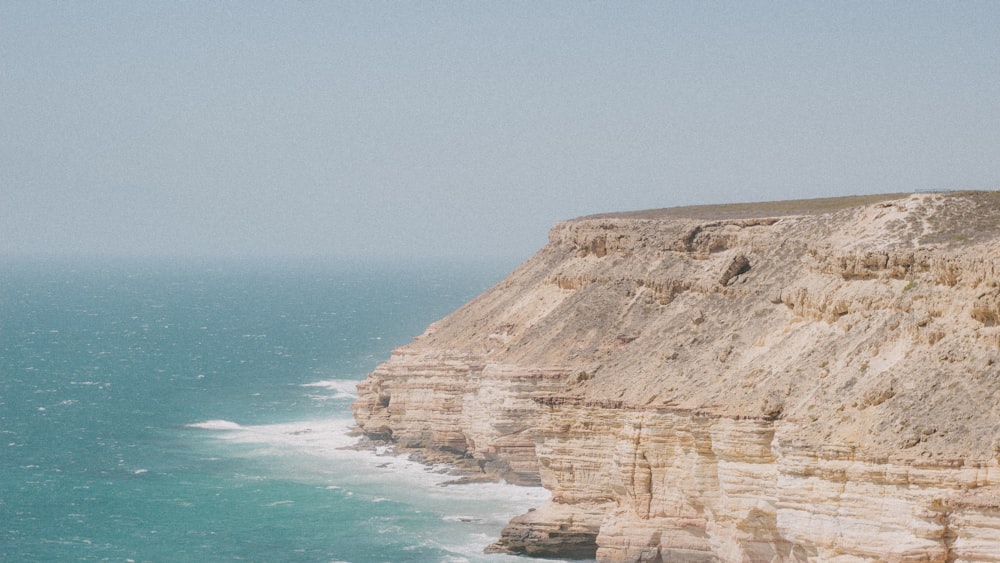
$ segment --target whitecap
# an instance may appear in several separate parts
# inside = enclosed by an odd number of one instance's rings
[[[332,379],[303,384],[302,387],[311,387],[327,389],[335,393],[330,396],[311,395],[310,397],[314,399],[328,399],[351,398],[357,398],[357,392],[356,388],[358,380],[336,379]]]
[[[272,447],[275,453],[282,452],[292,449],[314,456],[343,458],[343,449],[355,445],[358,439],[348,434],[348,430],[353,426],[353,419],[327,419],[260,425],[240,425],[234,422],[223,420],[212,420],[187,425],[191,427],[213,430],[226,430],[226,433],[217,437],[231,442],[249,444],[259,444]]]
[[[188,427],[212,430],[239,430],[243,428],[242,426],[235,422],[224,420],[211,420],[207,421],[189,424],[187,425]]]

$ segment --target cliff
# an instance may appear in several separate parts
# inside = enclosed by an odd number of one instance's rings
[[[882,196],[674,209],[587,217],[555,225],[547,245],[498,285],[427,329],[359,384],[354,416],[362,432],[407,450],[524,484],[540,483],[554,493],[548,504],[512,520],[491,550],[557,557],[594,557],[606,561],[1000,561],[1000,192]]]

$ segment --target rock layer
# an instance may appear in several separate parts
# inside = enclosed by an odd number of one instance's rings
[[[676,209],[589,217],[556,224],[547,245],[501,283],[431,327],[361,382],[355,416],[362,432],[434,461],[449,461],[476,472],[549,488],[551,502],[513,520],[490,550],[615,561],[1000,561],[1000,196],[992,191],[871,197]]]

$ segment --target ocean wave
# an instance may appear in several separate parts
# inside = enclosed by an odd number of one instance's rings
[[[197,428],[209,430],[241,430],[244,428],[237,423],[225,420],[208,420],[210,421],[199,422],[186,425],[192,428]]]
[[[244,425],[224,420],[212,420],[189,425],[200,428],[226,430],[212,435],[215,439],[228,443],[253,445],[251,449],[240,448],[237,455],[273,460],[273,475],[312,484],[322,490],[371,505],[399,505],[401,510],[414,510],[418,513],[434,514],[448,541],[443,542],[430,530],[414,532],[414,549],[430,549],[444,553],[435,560],[476,562],[506,560],[501,556],[484,556],[481,551],[492,541],[510,518],[542,504],[551,498],[551,493],[540,487],[525,487],[499,482],[442,486],[456,478],[451,466],[429,466],[389,451],[357,448],[359,437],[353,433],[354,419],[345,417],[259,425]],[[410,534],[395,525],[394,516],[375,532],[405,536]],[[295,506],[288,500],[279,500],[267,506]],[[266,479],[272,474],[265,470],[258,479]]]
[[[266,447],[256,450],[257,455],[271,455],[285,457],[293,453],[302,455],[304,459],[324,459],[330,461],[350,461],[351,479],[379,479],[381,475],[393,474],[393,481],[404,483],[409,487],[418,487],[431,496],[443,498],[473,495],[484,500],[511,501],[518,503],[540,502],[548,498],[549,492],[539,487],[522,487],[501,482],[485,483],[471,483],[453,486],[441,486],[455,479],[454,467],[447,465],[429,465],[409,459],[408,455],[395,455],[389,448],[357,449],[359,437],[350,433],[354,426],[354,419],[345,417],[259,425],[242,425],[228,420],[213,420],[187,425],[196,428],[228,431],[215,437],[231,443],[256,444]],[[368,470],[358,471],[362,466]],[[338,487],[347,483],[336,483]]]
[[[258,425],[243,425],[229,420],[212,420],[188,424],[192,428],[227,431],[216,437],[229,442],[268,446],[274,449],[262,451],[286,452],[291,449],[314,456],[333,458],[344,457],[344,448],[348,448],[356,444],[358,438],[348,434],[354,419],[343,418],[329,419]]]
[[[326,389],[334,392],[334,394],[329,396],[309,395],[314,399],[322,399],[357,398],[357,392],[356,388],[358,381],[346,379],[332,379],[303,384],[300,386]]]

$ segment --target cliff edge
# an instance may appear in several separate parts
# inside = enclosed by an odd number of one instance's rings
[[[499,284],[426,330],[361,382],[354,416],[364,434],[422,455],[518,483],[541,484],[553,492],[550,503],[513,520],[490,550],[556,557],[592,557],[607,561],[1000,561],[1000,192],[955,192],[682,208],[587,217],[556,224],[546,246]]]

